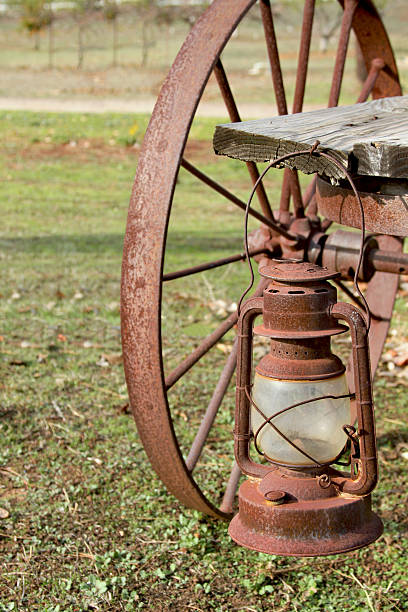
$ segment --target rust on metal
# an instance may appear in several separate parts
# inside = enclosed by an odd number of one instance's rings
[[[375,179],[371,177],[364,181],[356,181],[365,211],[366,228],[370,231],[383,234],[404,236],[408,235],[408,216],[407,212],[408,200],[408,190],[407,185],[403,185],[403,191],[401,191],[401,181],[395,181],[383,179]],[[349,227],[361,228],[361,218],[358,205],[352,192],[348,187],[332,185],[327,181],[319,177],[317,181],[317,188],[316,193],[319,211],[323,215],[333,221]]]
[[[311,38],[314,18],[315,0],[306,0],[304,8],[302,26],[301,38],[299,47],[299,51],[295,90],[292,109],[292,113],[298,113],[302,111],[304,98],[310,51]],[[289,203],[291,188],[291,176],[293,172],[285,168],[283,180],[280,206],[279,219],[282,221],[288,220]],[[297,194],[294,198],[295,210],[295,216],[299,218],[304,216],[304,207],[301,202],[301,196]]]
[[[241,470],[234,458],[234,463],[231,472],[220,506],[220,511],[230,514],[233,512],[236,493],[241,475]]]
[[[192,267],[165,274],[163,276],[163,281],[175,280],[176,279],[188,276],[219,267],[235,262],[246,260],[246,253],[244,252],[227,257],[202,264]],[[250,257],[255,257],[259,255],[264,254],[268,251],[264,248],[249,250]]]
[[[323,265],[329,267],[338,271],[344,279],[349,278],[353,278],[358,265],[361,247],[361,238],[359,234],[342,230],[338,230],[327,236],[322,249],[321,261]],[[378,243],[373,236],[366,236],[363,248],[363,259],[362,264],[359,269],[359,279],[368,282],[376,271],[367,254],[373,250],[378,253]]]
[[[124,364],[130,401],[142,441],[154,469],[171,492],[185,505],[216,517],[227,518],[227,514],[221,511],[204,496],[187,469],[178,445],[171,418],[164,381],[161,348],[161,279],[168,218],[180,162],[189,128],[205,84],[221,51],[242,18],[255,2],[247,0],[216,0],[198,21],[186,40],[162,88],[145,137],[129,207],[122,271],[121,311]]]
[[[345,367],[339,359],[331,352],[330,343],[330,337],[316,337],[313,332],[309,332],[309,337],[279,339],[271,338],[270,350],[261,360],[257,366],[256,370],[261,376],[287,380],[320,380],[337,376],[345,372]],[[259,326],[253,332],[262,336],[265,332],[265,326]],[[333,330],[329,332],[340,333]],[[340,332],[345,331],[343,327]]]
[[[327,237],[321,250],[321,260],[324,266],[337,270],[341,275],[343,279],[352,278],[358,262],[360,247],[360,239],[358,234],[342,230],[337,230]],[[363,264],[360,271],[360,279],[366,282],[370,281],[376,272],[386,272],[390,274],[406,274],[408,271],[408,255],[403,253],[399,254],[391,250],[380,249],[376,236],[367,236],[364,247],[364,253]]]
[[[368,281],[366,297],[371,313],[371,324],[369,337],[370,347],[371,376],[373,379],[381,354],[383,345],[389,329],[396,293],[398,288],[399,274],[405,273],[408,268],[407,256],[402,253],[403,242],[400,238],[384,235],[376,235],[375,237],[367,236],[364,251],[364,256],[361,268],[361,277]],[[312,261],[325,264],[341,273],[343,279],[348,280],[353,278],[359,256],[358,235],[342,230],[338,230],[328,236],[318,232],[310,238],[308,256]],[[361,308],[365,308],[358,297],[345,285],[338,279],[333,279],[334,283],[338,285],[347,296]],[[348,367],[348,380],[350,389],[355,388],[352,373]],[[364,194],[362,199],[364,204]]]
[[[166,390],[168,390],[198,362],[237,322],[238,318],[238,314],[235,310],[220,326],[204,339],[195,350],[190,353],[165,379]],[[261,294],[265,283],[261,281],[254,295]]]
[[[385,97],[397,96],[402,94],[402,89],[399,81],[397,65],[389,41],[388,36],[374,3],[360,0],[354,14],[352,26],[357,39],[359,43],[366,66],[367,72],[370,71],[372,61],[379,57],[384,61],[385,65],[378,75],[372,90],[372,95],[373,99]]]
[[[271,502],[275,505],[279,505],[285,502],[286,494],[284,491],[277,491],[272,490],[265,493],[264,494],[265,499],[269,502]]]
[[[313,339],[328,337],[341,333],[347,329],[343,325],[339,325],[329,314],[329,306],[336,303],[337,294],[335,288],[327,282],[327,279],[338,277],[338,273],[321,268],[313,264],[303,263],[283,263],[279,265],[272,263],[260,269],[260,275],[272,280],[264,292],[263,303],[263,323],[255,328],[256,334],[284,342],[291,340],[305,340],[311,343],[310,350],[314,360],[318,357],[319,345],[314,346]],[[289,355],[295,355],[296,350],[288,347]],[[299,360],[304,352],[299,351]],[[284,279],[286,273],[288,280]],[[299,270],[295,271],[296,266]]]
[[[303,106],[306,83],[309,59],[311,40],[315,9],[315,0],[305,0],[302,25],[301,38],[299,48],[299,52],[297,69],[295,90],[292,109],[292,113],[298,113],[302,111]]]
[[[232,510],[232,503],[240,472],[239,466],[234,468],[220,509],[205,497],[186,466],[174,430],[167,398],[161,347],[161,307],[163,267],[168,222],[178,173],[189,129],[204,88],[225,45],[249,9],[254,5],[256,0],[215,0],[195,26],[185,42],[163,86],[149,125],[141,153],[129,209],[123,256],[121,302],[122,337],[125,371],[131,405],[141,439],[154,469],[169,490],[184,504],[218,518],[228,518]],[[356,10],[353,24],[368,70],[376,57],[384,58],[385,66],[378,74],[373,90],[373,98],[401,94],[395,62],[384,28],[372,2],[368,0],[361,0]],[[391,313],[396,287],[391,290],[381,291],[389,285],[380,283],[380,291],[369,282],[369,291],[372,307],[384,313],[381,329],[373,327],[378,346],[382,346]],[[380,244],[380,248],[399,251],[401,245],[389,237],[390,242]],[[274,228],[271,233],[274,244],[279,245],[278,229]],[[398,278],[386,273],[376,273],[374,280],[380,274],[398,284]],[[286,228],[288,240],[298,239]]]
[[[236,338],[233,347],[225,365],[215,389],[213,395],[205,413],[186,460],[186,465],[190,472],[193,470],[200,456],[221,403],[235,370],[237,357],[237,351],[238,343]]]
[[[216,191],[225,197],[230,201],[243,210],[245,210],[246,206],[245,203],[218,183],[202,172],[184,158],[181,160],[181,166]],[[275,222],[273,219],[266,216],[251,208],[249,214],[260,221],[265,225],[279,234],[286,237],[289,240],[297,241],[297,235],[289,232],[280,224]]]
[[[375,270],[392,274],[399,274],[404,275],[408,273],[408,255],[403,253],[397,255],[394,251],[382,249],[370,249],[366,256],[368,264]]]
[[[350,304],[342,303],[337,303],[330,310],[330,314],[335,318],[345,321],[349,326],[352,339],[353,365],[354,382],[356,399],[356,407],[359,430],[359,439],[360,455],[357,478],[352,473],[352,479],[339,477],[332,480],[338,484],[340,492],[358,495],[368,495],[376,487],[378,476],[378,471],[373,401],[369,358],[368,335],[365,322],[359,310]]]
[[[373,403],[370,372],[367,325],[360,311],[350,304],[336,303],[336,289],[328,284],[328,279],[337,278],[330,270],[303,262],[271,263],[262,269],[272,281],[265,290],[263,298],[251,298],[243,306],[238,323],[238,357],[235,432],[235,457],[242,471],[253,479],[243,483],[239,492],[239,513],[230,524],[229,533],[237,543],[262,552],[301,556],[327,555],[363,547],[377,539],[382,532],[382,522],[371,510],[370,494],[377,483],[378,474]],[[357,437],[352,438],[356,447],[352,453],[349,476],[330,468],[335,459],[326,465],[318,462],[272,423],[276,417],[301,405],[315,401],[345,398],[351,395],[316,397],[287,407],[266,418],[250,396],[252,373],[252,350],[253,336],[260,332],[271,338],[270,351],[255,368],[258,374],[277,380],[314,380],[337,376],[344,371],[341,361],[330,352],[330,340],[339,319],[345,321],[350,328],[352,340],[355,400],[358,423]],[[269,426],[288,443],[310,460],[308,465],[287,466],[261,453],[273,467],[257,463],[250,457],[250,408],[252,404],[265,420],[255,433],[254,442],[257,449],[257,437],[263,427]],[[255,318],[262,313],[263,324],[253,328]],[[306,337],[302,333],[302,325],[309,325]],[[344,424],[348,432],[355,430],[350,424]]]
[[[310,283],[314,283],[332,279],[338,277],[339,273],[335,269],[329,270],[327,266],[319,266],[312,263],[299,261],[282,260],[274,259],[266,266],[260,267],[259,273],[264,277],[285,284]]]
[[[353,23],[354,16],[360,0],[344,0],[344,9],[336,58],[328,106],[331,107],[337,106],[339,99],[345,64],[348,46]]]
[[[231,121],[236,122],[241,121],[240,115],[233,96],[228,80],[227,76],[220,58],[219,57],[214,67],[214,74],[217,80],[220,90],[222,96],[226,105]],[[268,219],[273,220],[274,216],[262,181],[257,188],[257,195],[263,213]],[[247,162],[247,167],[253,184],[255,184],[259,177],[259,172],[255,162]]]
[[[334,281],[333,281],[337,286],[339,288],[344,292],[344,294],[348,296],[351,300],[353,302],[363,311],[364,309],[364,305],[361,301],[351,290],[348,286],[338,279],[334,279]]]
[[[372,60],[369,72],[361,90],[357,103],[361,103],[366,101],[371,93],[374,87],[378,77],[380,73],[385,67],[385,61],[381,58],[376,58]]]
[[[395,300],[399,283],[399,275],[382,272],[376,272],[367,286],[366,297],[368,303],[370,307],[371,317],[371,324],[369,336],[370,350],[371,378],[374,378],[377,365],[379,363],[384,343],[387,336],[390,324]],[[393,251],[398,258],[403,250],[403,240],[397,237],[384,235],[375,237],[380,249],[384,251]],[[351,371],[348,378],[349,382],[349,386],[353,386]]]
[[[376,540],[382,533],[383,529],[381,521],[376,514],[372,512],[370,495],[361,498],[337,496],[309,501],[292,495],[290,502],[277,505],[270,503],[259,490],[259,483],[247,480],[241,486],[239,496],[239,512],[230,523],[229,534],[235,542],[250,549],[266,553],[293,556],[321,556],[342,553],[360,548]],[[283,481],[286,486],[291,479],[287,478]],[[331,488],[324,489],[320,491],[331,491]]]
[[[275,31],[270,0],[260,0],[260,9],[264,28],[265,36],[275,95],[276,103],[279,115],[288,115],[288,110],[284,85]],[[285,176],[283,181],[281,197],[280,208],[281,213],[288,209],[289,199],[292,194],[296,216],[303,216],[302,199],[298,175],[296,171],[288,171]]]

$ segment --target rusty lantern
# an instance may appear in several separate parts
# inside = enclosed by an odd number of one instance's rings
[[[382,533],[382,521],[372,512],[370,494],[377,482],[377,462],[371,380],[370,375],[367,325],[361,312],[351,304],[337,303],[337,291],[328,281],[339,275],[326,268],[304,262],[272,261],[260,269],[260,274],[271,281],[262,296],[248,299],[242,307],[238,323],[238,339],[237,394],[235,424],[235,455],[240,468],[249,478],[241,485],[239,493],[239,512],[230,523],[229,532],[234,541],[248,548],[267,553],[298,556],[313,556],[334,554],[360,548],[376,540]],[[331,352],[330,337],[348,330],[349,326],[352,339],[352,365],[355,393],[350,393],[342,361]],[[254,334],[270,338],[270,350],[261,360],[252,376],[252,345]],[[264,460],[259,464],[250,458],[250,440]],[[350,473],[344,473],[333,467],[335,463],[350,465]],[[354,400],[357,417],[357,427],[352,424],[351,404]],[[253,329],[254,319],[261,314],[263,323]]]

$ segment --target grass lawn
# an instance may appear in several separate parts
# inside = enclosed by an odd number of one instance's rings
[[[0,246],[2,279],[0,307],[1,392],[0,415],[0,536],[1,556],[0,611],[19,610],[50,612],[93,610],[228,610],[273,611],[408,610],[408,536],[407,501],[408,431],[406,424],[407,382],[404,369],[382,363],[375,388],[381,478],[372,503],[384,522],[385,534],[370,548],[342,556],[317,559],[287,559],[250,552],[231,543],[226,526],[179,505],[152,472],[129,411],[121,361],[119,299],[121,252],[129,194],[147,116],[120,115],[60,115],[4,112],[0,114],[0,162],[2,224]],[[170,227],[167,271],[236,252],[242,249],[242,215],[217,198],[208,201],[199,185],[183,171]],[[169,306],[164,320],[166,367],[170,369],[221,318],[215,303],[222,299],[226,308],[236,302],[249,277],[245,265],[237,263],[229,271],[219,269],[191,279],[169,283],[164,296]],[[220,343],[183,384],[176,385],[170,399],[183,448],[188,448],[233,336]],[[198,480],[210,495],[217,498],[231,463],[233,393],[230,389],[198,471]],[[193,160],[244,198],[248,193],[245,169],[239,162],[213,158],[207,151],[215,120],[202,120],[194,129]],[[391,357],[407,339],[408,314],[403,290],[398,300],[387,350]],[[277,195],[279,171],[267,181],[272,198]]]

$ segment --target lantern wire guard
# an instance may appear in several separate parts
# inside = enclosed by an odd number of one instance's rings
[[[287,464],[281,463],[271,458],[259,448],[258,441],[258,437],[264,427],[269,424],[277,434],[283,438],[286,442],[307,458],[313,462],[313,466],[309,464],[306,466],[297,465],[298,468],[306,467],[309,468],[311,467],[322,468],[332,464],[338,463],[339,458],[344,454],[345,450],[344,448],[336,458],[325,463],[320,462],[290,439],[271,421],[284,413],[293,409],[307,404],[329,399],[336,400],[348,398],[353,399],[356,395],[351,393],[340,395],[324,395],[293,404],[279,411],[268,417],[264,414],[254,401],[247,389],[245,389],[245,393],[250,403],[255,409],[265,420],[258,428],[254,435],[254,445],[258,454],[265,457],[271,463],[283,467],[292,467]],[[355,433],[355,428],[351,425],[343,425],[343,431],[348,437],[348,443],[352,435],[350,432],[351,428]],[[340,465],[350,465],[351,459],[346,463]]]
[[[360,289],[358,280],[363,259],[366,236],[364,210],[360,196],[353,180],[349,172],[332,154],[316,150],[320,143],[318,139],[309,150],[296,151],[284,155],[270,162],[261,174],[254,185],[246,205],[244,221],[244,246],[251,279],[249,284],[240,297],[238,304],[238,317],[240,313],[242,303],[245,297],[252,288],[254,283],[254,275],[252,261],[249,254],[248,235],[248,220],[251,203],[258,186],[270,169],[282,166],[285,161],[303,155],[312,155],[326,158],[344,173],[353,191],[359,205],[361,218],[361,237],[358,261],[354,274],[353,285],[365,308],[367,334],[369,333],[371,321],[371,313],[365,297]],[[259,448],[258,439],[261,432],[265,426],[270,425],[277,434],[306,458],[313,462],[313,466],[308,465],[299,467],[311,467],[322,468],[332,464],[345,465],[350,465],[352,461],[351,455],[347,462],[338,461],[352,443],[354,447],[354,459],[356,458],[358,443],[355,428],[350,424],[344,424],[343,429],[348,439],[347,443],[338,456],[326,463],[321,463],[285,435],[272,421],[274,419],[282,414],[300,406],[310,403],[330,399],[335,400],[347,398],[354,399],[356,394],[352,393],[340,395],[324,395],[295,403],[277,412],[268,418],[254,401],[246,387],[245,393],[250,403],[260,415],[264,418],[264,422],[259,426],[253,436],[255,448],[258,454],[265,457],[269,463],[283,467],[292,467],[271,458]],[[286,259],[282,260],[272,259],[276,263],[300,262],[302,260],[292,259]]]

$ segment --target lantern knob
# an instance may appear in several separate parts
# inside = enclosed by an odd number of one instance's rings
[[[298,260],[283,260],[275,259],[270,261],[267,265],[263,266],[259,269],[259,273],[264,277],[279,282],[287,284],[310,283],[314,283],[332,279],[339,277],[340,273],[330,270],[326,267],[322,267],[315,264]]]

